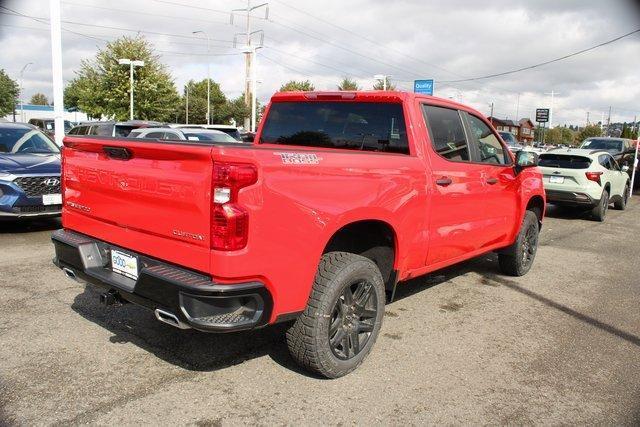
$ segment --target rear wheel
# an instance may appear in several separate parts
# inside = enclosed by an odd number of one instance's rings
[[[610,200],[609,199],[609,194],[606,188],[603,192],[599,202],[592,210],[591,212],[593,219],[600,222],[604,222],[607,213]]]
[[[625,186],[624,191],[621,198],[617,201],[614,204],[615,209],[621,210],[625,210],[626,208],[630,192],[629,184],[627,183]]]
[[[369,353],[375,342],[380,330],[384,313],[385,292],[382,276],[377,266],[370,260],[359,255],[343,252],[331,252],[324,255],[321,259],[307,307],[287,333],[287,344],[294,359],[301,365],[310,371],[328,378],[342,377],[357,368]]]
[[[521,276],[527,273],[533,264],[537,250],[539,230],[538,222],[538,218],[534,212],[526,210],[524,218],[515,243],[498,254],[499,265],[502,272],[507,275],[514,276]]]

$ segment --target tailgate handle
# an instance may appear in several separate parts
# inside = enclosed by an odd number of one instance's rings
[[[129,160],[132,156],[130,150],[124,147],[112,147],[106,146],[102,148],[107,155],[107,156],[115,159],[124,160]]]

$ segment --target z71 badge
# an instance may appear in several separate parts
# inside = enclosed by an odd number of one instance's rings
[[[291,153],[282,152],[278,153],[273,153],[280,156],[283,164],[319,164],[321,159],[315,154],[295,153]]]

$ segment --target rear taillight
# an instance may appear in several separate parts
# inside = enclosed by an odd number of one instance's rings
[[[239,250],[246,246],[248,238],[248,226],[249,214],[247,210],[237,202],[239,190],[253,184],[257,181],[257,170],[254,165],[242,163],[224,163],[214,162],[213,169],[212,186],[213,190],[212,199],[211,248],[218,250]]]
[[[586,178],[589,180],[596,182],[601,186],[600,177],[603,173],[604,172],[586,172]]]

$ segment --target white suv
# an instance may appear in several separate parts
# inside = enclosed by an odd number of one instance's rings
[[[629,177],[627,173],[628,167],[620,167],[608,151],[569,148],[552,150],[539,156],[539,166],[542,173],[547,202],[551,204],[580,207],[591,209],[592,216],[599,221],[604,221],[609,204],[613,202],[616,209],[624,210],[629,196]]]

